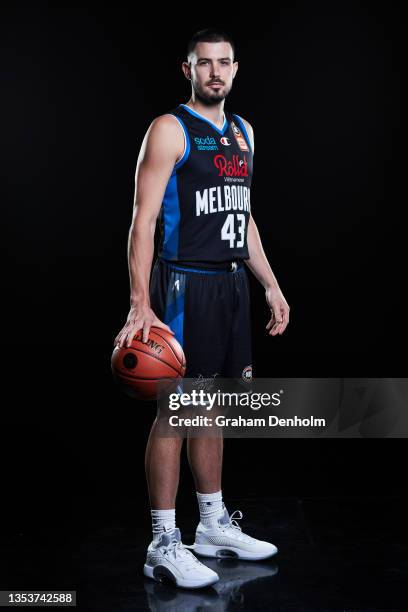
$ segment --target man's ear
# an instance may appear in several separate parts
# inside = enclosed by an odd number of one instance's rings
[[[185,76],[188,80],[191,80],[191,72],[190,63],[188,62],[183,62],[182,65],[182,69]]]
[[[233,78],[235,78],[235,76],[238,70],[238,65],[239,67],[238,61],[236,61],[233,63],[234,69]]]

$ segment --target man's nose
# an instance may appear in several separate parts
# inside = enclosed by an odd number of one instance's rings
[[[211,78],[218,77],[219,77],[219,68],[215,65],[213,64],[211,68]]]

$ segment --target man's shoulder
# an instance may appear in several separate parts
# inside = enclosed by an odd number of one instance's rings
[[[162,114],[155,117],[152,121],[152,125],[166,126],[175,126],[180,125],[179,121],[177,120],[177,116],[172,110],[170,111]]]
[[[176,117],[168,113],[164,113],[155,117],[151,122],[145,136],[146,145],[149,151],[153,151],[166,152],[166,154],[175,154],[175,161],[183,154],[184,148],[184,136],[182,127]]]
[[[160,137],[173,138],[179,136],[182,132],[182,128],[176,116],[170,112],[156,116],[151,122],[149,128],[149,132]]]

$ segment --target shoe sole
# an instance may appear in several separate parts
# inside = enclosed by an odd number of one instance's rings
[[[179,587],[193,589],[202,588],[213,584],[219,580],[219,576],[214,577],[206,580],[187,580],[177,577],[166,567],[162,565],[150,566],[144,563],[144,569],[143,571],[144,575],[157,581],[160,582],[170,581]]]
[[[254,560],[252,561],[262,560],[273,556],[279,551],[275,546],[275,550],[269,553],[252,553],[248,551],[243,551],[240,549],[234,547],[198,544],[194,544],[188,547],[195,553],[201,556],[223,558],[230,558],[246,560]]]

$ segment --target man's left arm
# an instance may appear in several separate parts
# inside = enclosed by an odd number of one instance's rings
[[[247,235],[247,242],[249,255],[250,259],[245,261],[245,263],[265,289],[265,295],[268,306],[271,312],[271,317],[266,327],[270,335],[282,334],[289,322],[289,312],[290,308],[284,297],[269,263],[263,248],[258,229],[251,213],[250,216]],[[254,154],[254,134],[252,126],[245,120],[243,120],[247,129],[248,135],[251,141],[252,151]]]

